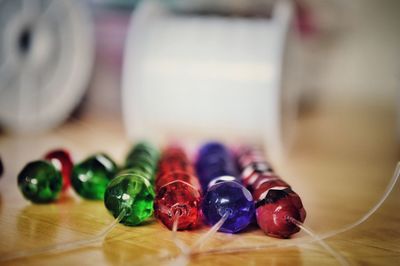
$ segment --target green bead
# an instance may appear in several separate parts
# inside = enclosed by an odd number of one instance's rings
[[[71,178],[71,182],[73,187],[78,194],[84,198],[88,199],[99,200],[103,199],[105,191],[111,179],[113,179],[117,171],[117,166],[114,161],[104,154],[99,153],[92,156],[83,161],[75,166]]]
[[[147,179],[140,175],[132,173],[125,173],[120,175],[111,181],[106,190],[104,201],[106,207],[116,219],[123,210],[126,210],[126,215],[122,218],[121,223],[131,226],[138,225],[150,217],[153,213],[153,205],[155,194],[151,184]]]
[[[149,143],[145,142],[138,142],[132,149],[129,153],[126,159],[125,168],[138,168],[142,170],[146,167],[152,178],[154,178],[155,171],[157,166],[157,164],[159,157],[159,153],[157,149]]]
[[[25,198],[35,203],[46,203],[51,202],[57,199],[61,191],[62,187],[62,178],[61,174],[51,163],[44,161],[35,161],[27,164],[18,175],[18,186]]]

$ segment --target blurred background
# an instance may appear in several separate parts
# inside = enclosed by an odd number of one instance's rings
[[[83,121],[117,121],[128,139],[148,138],[161,143],[173,139],[195,139],[218,138],[261,143],[277,154],[287,150],[299,136],[298,129],[299,119],[316,110],[323,113],[326,109],[345,116],[352,113],[360,119],[379,120],[381,116],[386,122],[382,129],[397,147],[400,136],[400,3],[395,0],[356,0],[352,1],[338,0],[318,1],[314,0],[190,1],[171,0],[167,1],[97,0],[86,1],[14,0],[1,0],[0,5],[0,121],[3,136],[32,136],[59,128],[71,118]]]

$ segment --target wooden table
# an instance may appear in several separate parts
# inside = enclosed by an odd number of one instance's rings
[[[342,227],[358,219],[380,198],[391,176],[399,156],[395,135],[394,112],[389,108],[334,106],[325,106],[303,115],[299,121],[297,138],[288,156],[282,160],[274,162],[276,169],[292,186],[302,199],[307,211],[306,225],[319,234]],[[77,161],[96,151],[106,151],[120,163],[129,148],[129,142],[124,136],[121,120],[92,117],[84,117],[79,121],[73,120],[52,132],[40,135],[20,137],[4,135],[0,136],[0,151],[6,170],[0,182],[0,258],[8,253],[87,238],[98,233],[113,220],[101,202],[82,200],[71,191],[56,204],[34,205],[23,199],[17,188],[16,175],[26,162],[40,157],[49,149],[61,146],[70,149]],[[155,265],[167,262],[156,258],[161,254],[178,254],[178,250],[172,241],[170,232],[154,220],[142,226],[130,227],[119,225],[97,244],[65,252],[45,254],[0,263],[6,265],[55,265],[62,264],[91,265],[142,264]],[[341,254],[352,264],[395,265],[400,263],[400,190],[398,184],[381,208],[368,220],[356,228],[328,239],[327,243]],[[306,243],[302,245],[284,248],[273,248],[249,252],[237,252],[233,254],[200,254],[190,258],[190,265],[303,265],[336,265],[337,261],[316,243]],[[256,227],[236,235],[217,233],[203,249],[261,245],[273,243],[281,244],[304,238],[303,242],[310,238],[302,231],[289,240],[274,239],[263,235]],[[191,232],[179,232],[178,237],[187,244],[193,243],[207,228]]]

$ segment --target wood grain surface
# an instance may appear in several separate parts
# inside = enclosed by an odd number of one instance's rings
[[[307,214],[305,224],[319,234],[343,227],[356,220],[369,210],[381,196],[393,172],[396,162],[399,158],[398,147],[395,140],[395,115],[390,108],[338,106],[334,107],[324,106],[302,115],[298,123],[297,137],[292,148],[285,158],[273,162],[276,169],[302,198]],[[6,170],[0,181],[0,258],[12,252],[29,250],[54,244],[84,239],[95,235],[113,221],[102,202],[81,200],[72,190],[55,204],[34,205],[24,199],[17,189],[16,176],[22,167],[29,161],[39,158],[51,148],[67,147],[77,161],[96,151],[105,151],[118,161],[122,161],[130,146],[129,142],[124,135],[122,123],[119,119],[105,119],[87,116],[78,121],[73,119],[60,128],[46,134],[23,136],[0,135],[0,152]],[[303,232],[296,234],[293,239],[283,240],[266,237],[256,226],[236,235],[218,233],[200,250],[219,249],[288,243],[301,240],[301,245],[282,248],[268,248],[252,251],[217,254],[200,253],[187,261],[159,259],[163,254],[178,255],[179,251],[171,239],[171,233],[154,219],[144,225],[136,227],[128,227],[118,224],[103,240],[91,245],[68,251],[42,254],[0,263],[6,265],[154,265],[169,263],[183,265],[187,262],[191,265],[338,265],[337,261],[316,243],[309,243],[309,237]],[[380,209],[367,221],[355,228],[326,240],[329,245],[339,252],[353,265],[400,265],[400,189],[397,185]],[[190,245],[208,229],[204,227],[193,232],[178,232],[178,238]]]

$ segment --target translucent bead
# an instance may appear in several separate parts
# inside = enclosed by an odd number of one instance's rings
[[[217,142],[209,142],[204,145],[200,148],[195,166],[197,174],[198,174],[203,191],[206,191],[208,184],[214,179],[218,177],[225,176],[231,176],[237,178],[238,174],[233,156],[230,152],[224,145]]]
[[[157,166],[157,164],[159,157],[159,153],[157,149],[149,143],[145,142],[138,142],[132,149],[127,156],[124,169],[127,169],[143,173],[143,176],[147,178],[149,181],[154,182],[155,171]]]
[[[73,172],[71,180],[74,189],[78,194],[84,198],[89,199],[99,200],[103,199],[106,188],[110,181],[115,176],[117,169],[116,163],[105,154],[97,154],[90,157],[78,164],[73,168]]]
[[[59,195],[62,188],[62,178],[61,174],[51,163],[44,161],[34,161],[26,165],[18,175],[18,186],[25,198],[35,203],[46,203],[51,202],[57,199]]]
[[[61,172],[63,180],[63,183],[62,190],[65,191],[70,187],[72,170],[73,168],[73,163],[70,155],[69,152],[63,149],[58,149],[49,152],[45,155],[45,159],[51,161],[52,164]]]
[[[121,222],[126,225],[132,226],[140,224],[151,216],[153,212],[153,203],[155,195],[153,188],[149,181],[141,175],[130,173],[127,173],[120,175],[111,181],[105,192],[104,202],[106,207],[115,218],[124,210],[127,212]]]
[[[199,223],[201,215],[200,209],[201,197],[199,189],[182,180],[184,177],[168,183],[157,190],[157,194],[154,207],[156,217],[166,226],[171,230],[173,226],[173,223],[176,218],[175,216],[179,216],[178,224],[178,228],[182,230],[195,228]],[[188,176],[187,174],[180,174]],[[178,173],[173,176],[179,175]]]
[[[241,185],[236,182],[230,181],[224,181],[216,184],[209,188],[203,200],[202,209],[204,215],[208,223],[213,224],[217,223],[221,218],[225,212],[229,212],[230,214],[228,218],[222,226],[219,231],[230,233],[235,233],[247,227],[252,220],[255,211],[255,207],[251,193]]]

